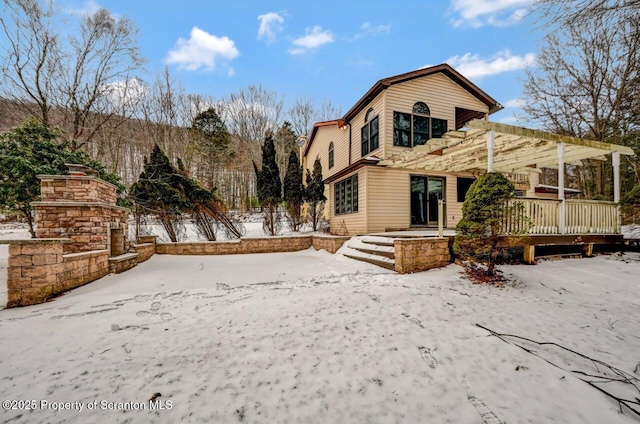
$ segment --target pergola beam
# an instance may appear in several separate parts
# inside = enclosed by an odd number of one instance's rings
[[[492,130],[501,133],[529,137],[536,139],[546,140],[558,143],[562,143],[605,150],[609,152],[619,152],[626,155],[634,155],[633,151],[630,147],[606,143],[593,140],[584,139],[536,130],[488,121],[474,119],[468,122],[466,126],[471,129],[481,129],[489,131]]]
[[[609,153],[634,154],[628,147],[587,140],[502,124],[474,120],[469,123],[467,132],[455,131],[445,133],[442,139],[431,140],[428,144],[401,151],[382,161],[378,164],[395,168],[422,169],[445,172],[476,172],[491,169],[495,171],[525,173],[531,166],[551,168],[558,168],[558,159],[557,147],[559,143],[564,143],[564,163],[581,165],[584,159],[604,160]]]

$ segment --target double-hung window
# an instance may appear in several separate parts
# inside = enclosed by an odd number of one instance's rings
[[[330,170],[334,165],[334,144],[332,141],[329,146],[328,155],[328,166]]]
[[[365,116],[365,124],[361,130],[361,156],[363,157],[379,147],[379,120],[373,109],[370,109]]]
[[[412,113],[393,112],[394,131],[393,142],[394,146],[407,147],[411,147],[426,144],[430,138],[441,138],[444,133],[447,132],[447,121],[442,119],[431,117],[429,107],[423,102],[418,102],[413,107]]]
[[[358,174],[352,176],[335,183],[334,186],[334,205],[335,215],[346,214],[358,212]]]

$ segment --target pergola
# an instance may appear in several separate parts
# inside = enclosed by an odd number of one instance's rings
[[[466,124],[467,131],[450,131],[443,135],[443,139],[431,139],[427,145],[417,146],[410,150],[394,155],[378,164],[383,166],[413,169],[423,169],[446,172],[500,172],[518,174],[540,173],[542,167],[564,170],[566,164],[580,165],[583,159],[605,160],[607,155],[612,154],[614,189],[614,202],[620,202],[620,155],[635,155],[630,147],[567,136],[520,127],[475,119]],[[558,172],[559,221],[557,226],[559,234],[565,234],[567,221],[564,180],[564,172]],[[620,229],[620,215],[617,211],[617,228]]]

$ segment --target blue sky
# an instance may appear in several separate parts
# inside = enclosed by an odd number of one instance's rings
[[[120,16],[126,16],[138,24],[141,52],[148,60],[145,79],[150,80],[166,66],[188,91],[221,98],[241,87],[257,84],[283,95],[288,105],[300,96],[312,97],[319,103],[328,100],[345,112],[379,79],[444,62],[449,63],[505,106],[505,110],[494,115],[491,120],[512,123],[521,94],[522,67],[535,61],[536,47],[543,35],[533,29],[532,18],[524,16],[532,0],[344,1],[242,1],[108,0],[77,1],[56,0],[56,4],[70,11],[92,11],[101,6]]]

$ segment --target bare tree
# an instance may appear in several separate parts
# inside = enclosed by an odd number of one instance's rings
[[[573,26],[594,19],[604,19],[609,22],[613,20],[617,21],[621,17],[626,20],[630,17],[637,16],[640,6],[640,0],[536,0],[531,7],[533,11],[540,14],[544,19],[540,21],[542,25],[549,24],[569,25]]]
[[[141,113],[144,121],[145,133],[151,149],[155,143],[165,152],[170,159],[174,160],[178,157],[184,157],[189,143],[188,132],[187,128],[190,123],[189,101],[183,86],[170,75],[168,68],[165,68],[162,74],[158,75],[149,90],[141,106]]]
[[[288,118],[293,130],[297,136],[305,136],[310,133],[313,125],[318,120],[318,113],[315,106],[315,102],[313,98],[304,96],[297,97],[294,103],[288,110]]]
[[[234,134],[245,144],[245,148],[251,152],[251,159],[259,160],[261,146],[267,132],[275,132],[280,123],[284,100],[276,92],[268,90],[259,85],[251,85],[231,94],[224,100],[224,105],[221,112],[230,132]],[[251,169],[249,163],[246,169]]]
[[[301,96],[296,99],[294,104],[288,110],[288,118],[296,135],[309,135],[315,122],[332,120],[340,118],[342,114],[340,108],[335,106],[329,101],[325,101],[317,108],[315,101],[312,97]]]
[[[252,165],[253,161],[259,161],[261,157],[261,149],[266,134],[276,132],[280,124],[284,105],[284,99],[274,91],[263,88],[262,85],[251,85],[231,94],[218,104],[218,109],[231,135],[231,149],[236,152],[235,159],[229,168],[221,173],[219,185],[221,196],[229,196],[229,204],[242,209],[249,209],[256,201],[256,182]]]
[[[640,97],[640,19],[619,15],[615,17],[596,14],[590,19],[578,20],[572,19],[570,24],[560,26],[544,38],[544,44],[537,57],[536,64],[527,70],[523,90],[527,100],[523,108],[526,114],[543,128],[563,134],[600,140],[617,141],[630,131],[638,130],[640,122],[637,107],[629,107]],[[583,182],[596,181],[595,193],[604,194],[604,165],[602,161],[587,161],[588,166],[581,171],[583,175],[576,176]],[[589,194],[591,190],[586,184],[583,188]]]
[[[71,123],[70,137],[74,140],[84,140],[75,147],[80,147],[95,136],[109,120],[122,113],[122,106],[128,104],[119,100],[137,96],[137,85],[130,82],[136,71],[142,67],[143,63],[137,44],[137,28],[133,22],[123,16],[117,19],[105,9],[100,9],[92,15],[86,15],[82,18],[79,37],[69,36],[70,51],[66,55],[64,63],[64,82],[61,105],[64,111],[71,114],[66,121]]]
[[[2,85],[2,96],[13,101],[27,113],[48,126],[57,124],[68,130],[68,135],[74,142],[74,147],[79,148],[99,134],[110,120],[130,116],[122,111],[127,102],[113,101],[116,96],[124,98],[131,95],[128,91],[135,88],[130,81],[135,81],[134,74],[143,64],[137,44],[137,27],[127,18],[116,18],[104,9],[82,17],[77,32],[72,24],[65,21],[50,1],[26,0],[4,0],[6,16],[0,20],[7,42],[0,60],[3,78],[7,83]]]
[[[326,121],[338,119],[342,117],[342,111],[341,107],[333,105],[330,101],[324,101],[321,105],[318,114],[318,121]]]
[[[37,119],[47,126],[52,125],[52,109],[55,105],[55,94],[58,90],[62,73],[61,66],[61,40],[55,28],[53,5],[51,1],[42,6],[36,0],[17,0],[12,2],[5,0],[3,12],[0,16],[0,21],[6,40],[0,61],[3,82],[0,86],[0,96],[13,101],[24,113]]]

